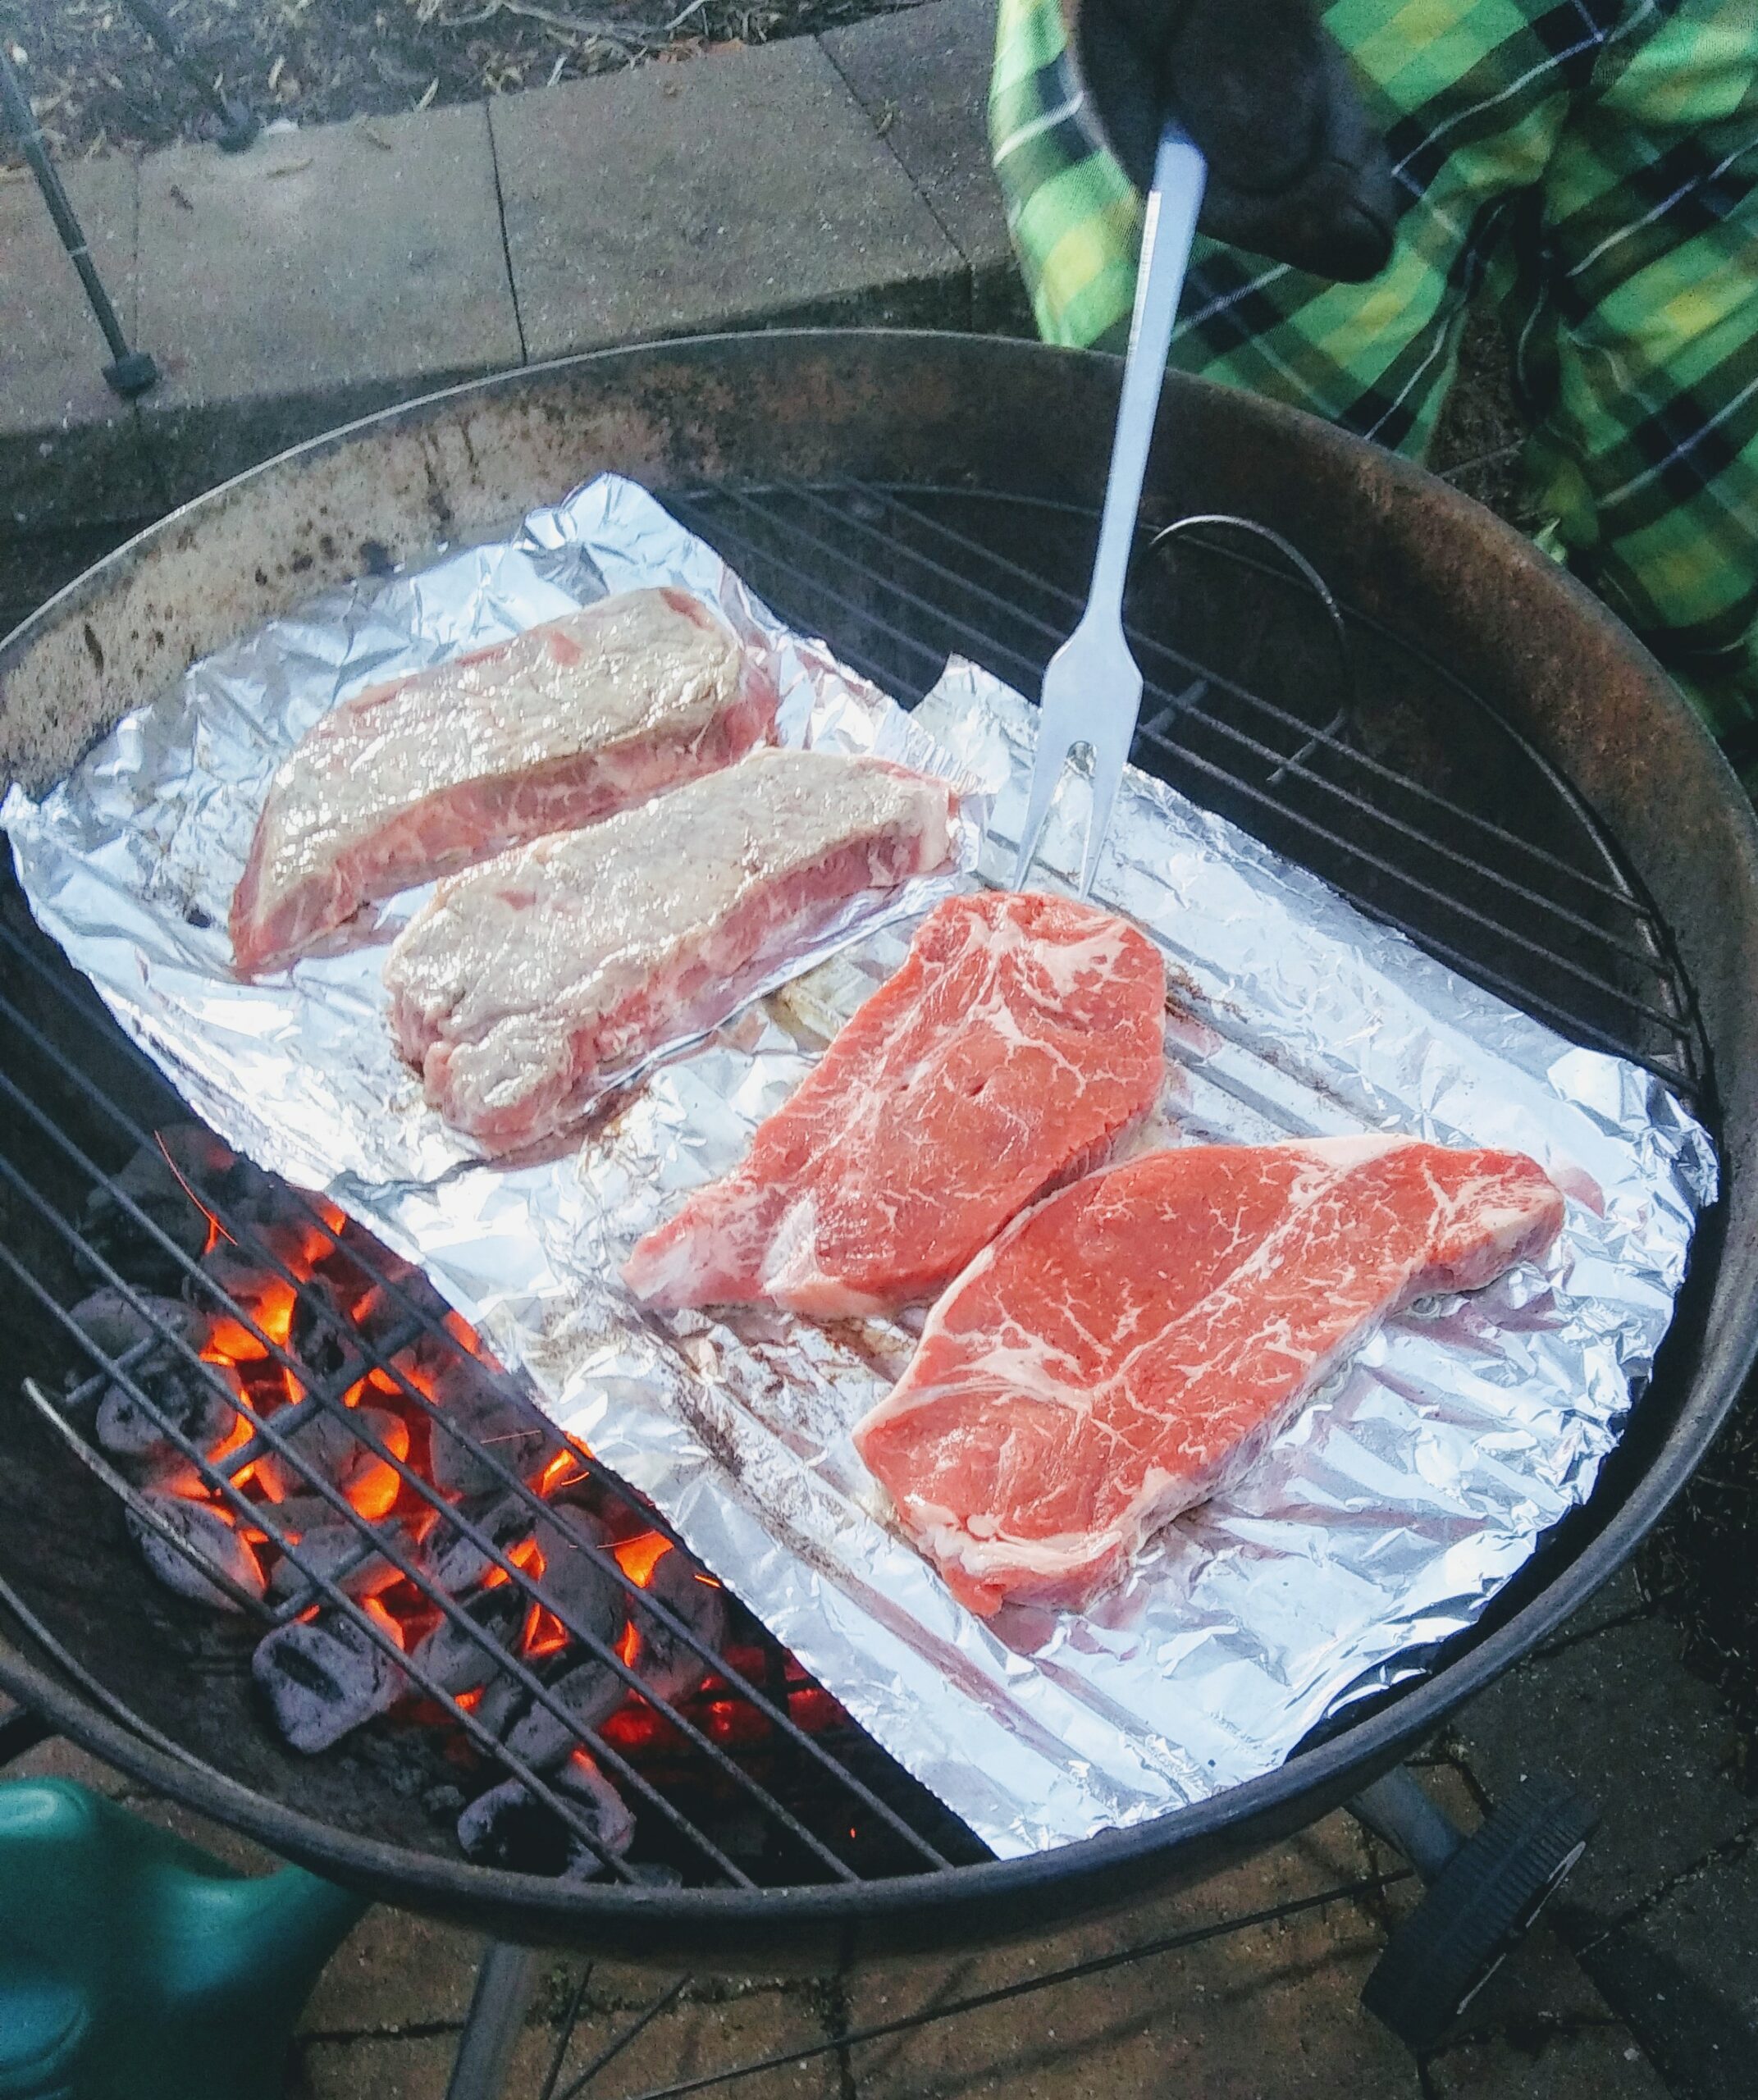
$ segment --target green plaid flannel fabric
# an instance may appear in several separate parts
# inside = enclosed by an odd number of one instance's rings
[[[1530,497],[1569,565],[1641,634],[1697,705],[1749,786],[1758,786],[1758,4],[1741,0],[1334,0],[1323,20],[1354,62],[1404,193],[1396,248],[1386,270],[1368,285],[1336,285],[1211,241],[1198,244],[1171,354],[1178,366],[1303,407],[1400,452],[1423,457],[1452,377],[1466,308],[1482,294],[1500,308],[1531,433],[1522,460]],[[1067,68],[1057,0],[1001,0],[989,114],[993,156],[1040,330],[1050,340],[1121,348],[1132,301],[1139,203],[1113,161],[1097,148]]]

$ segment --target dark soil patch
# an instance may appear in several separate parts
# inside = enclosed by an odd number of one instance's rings
[[[1686,1665],[1717,1687],[1738,1731],[1736,1778],[1747,1792],[1758,1792],[1758,1382],[1754,1383],[1699,1470],[1642,1551],[1637,1568],[1644,1588],[1683,1632]]]
[[[431,105],[467,102],[653,60],[677,60],[719,45],[759,43],[818,30],[888,11],[901,0],[171,0],[163,8],[203,71],[267,120],[281,116],[306,123],[403,112]],[[53,153],[69,158],[107,149],[143,150],[212,135],[216,124],[192,89],[158,52],[120,0],[0,0],[0,25]],[[11,141],[0,138],[0,163],[11,160]]]

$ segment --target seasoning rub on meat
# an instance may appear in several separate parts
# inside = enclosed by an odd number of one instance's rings
[[[596,826],[541,839],[443,885],[393,945],[384,970],[393,1028],[403,1056],[422,1073],[427,1098],[449,1121],[493,1152],[518,1148],[563,1128],[596,1084],[660,1046],[719,1022],[782,960],[809,941],[850,901],[943,866],[952,852],[952,794],[945,784],[878,760],[768,748]]]
[[[539,836],[596,821],[681,782],[726,765],[771,733],[778,700],[768,673],[705,605],[687,592],[670,587],[620,592],[491,648],[366,691],[322,718],[275,774],[232,904],[230,929],[238,969],[252,975],[288,964],[345,924],[364,906]]]

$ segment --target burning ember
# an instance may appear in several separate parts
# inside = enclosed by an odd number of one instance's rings
[[[164,1263],[135,1294],[99,1289],[71,1316],[118,1376],[73,1386],[75,1420],[130,1486],[126,1519],[150,1568],[185,1598],[272,1622],[255,1650],[253,1675],[281,1733],[296,1749],[316,1755],[376,1718],[445,1732],[444,1749],[460,1774],[457,1837],[470,1857],[541,1872],[592,1874],[637,1842],[629,1776],[657,1759],[763,1744],[774,1723],[703,1658],[717,1655],[811,1733],[847,1721],[840,1707],[755,1633],[741,1638],[727,1593],[512,1389],[472,1329],[425,1281],[328,1204],[303,1204],[194,1124],[163,1131],[116,1182],[198,1269]],[[107,1220],[85,1221],[101,1245]]]

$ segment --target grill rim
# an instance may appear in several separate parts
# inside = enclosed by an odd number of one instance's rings
[[[1064,1912],[1114,1907],[1148,1890],[1194,1879],[1309,1822],[1356,1792],[1563,1623],[1623,1563],[1683,1485],[1734,1401],[1758,1348],[1758,1225],[1743,1217],[1738,1157],[1755,1147],[1745,1125],[1722,1152],[1728,1194],[1701,1227],[1694,1264],[1715,1263],[1707,1320],[1682,1345],[1694,1360],[1668,1367],[1685,1388],[1663,1442],[1603,1524],[1521,1607],[1427,1678],[1272,1773],[1176,1814],[1045,1854],[844,1888],[625,1892],[506,1874],[346,1833],[214,1771],[171,1758],[106,1717],[89,1696],[25,1655],[0,1655],[0,1685],[100,1755],[337,1880],[525,1939],[613,1946],[623,1955],[671,1961],[698,1952],[749,1966],[811,1941],[815,1962],[833,1958],[824,1928],[911,1948],[1025,1929],[1014,1899],[1056,1884]],[[0,678],[190,527],[374,434],[436,431],[468,403],[559,386],[614,395],[621,375],[639,398],[643,371],[693,370],[707,392],[794,362],[872,377],[979,358],[984,386],[1004,395],[1009,371],[1037,395],[1114,391],[1118,365],[1093,354],[899,331],[797,331],[598,353],[481,381],[385,411],[281,454],[173,512],[76,579],[0,644]],[[1731,860],[1725,878],[1758,897],[1758,829],[1729,769],[1658,665],[1586,590],[1458,491],[1311,418],[1238,395],[1172,375],[1162,425],[1235,419],[1284,459],[1299,454],[1360,495],[1366,523],[1407,532],[1411,552],[1468,533],[1485,570],[1460,596],[1468,601],[1499,582],[1523,602],[1560,594],[1587,651],[1619,663],[1673,739],[1660,762],[1674,785],[1702,788]],[[573,457],[573,480],[610,463],[664,485],[669,452],[634,407],[600,445],[623,444],[623,456]],[[1724,955],[1717,983],[1683,972],[1699,1006],[1724,1009],[1758,982],[1749,928],[1743,952]],[[1711,1014],[1705,1119],[1716,1125],[1716,1037]],[[1736,1110],[1751,1103],[1758,1080],[1741,1070],[1732,1090]],[[1097,469],[1083,457],[1070,478],[1087,494]],[[1681,925],[1660,900],[1659,923],[1678,945]],[[1046,431],[1045,450],[1070,451],[1075,439]],[[229,607],[223,614],[233,628],[262,612]],[[299,580],[301,596],[327,580],[321,568]],[[1562,774],[1586,800],[1588,791],[1566,761]],[[1614,821],[1606,827],[1626,855],[1628,837]]]

